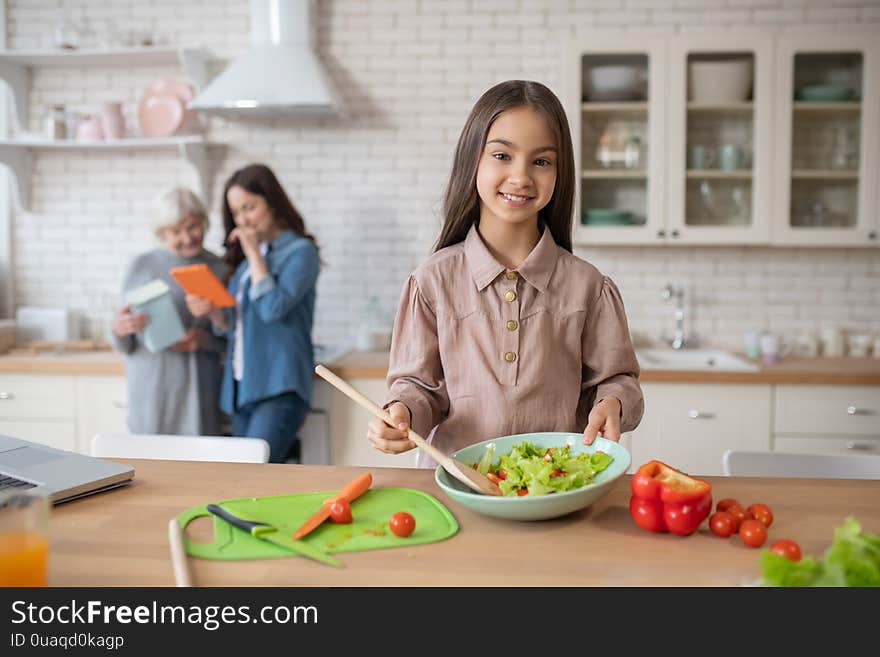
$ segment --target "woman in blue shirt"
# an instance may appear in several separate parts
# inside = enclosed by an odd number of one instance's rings
[[[309,408],[314,365],[312,333],[319,260],[315,239],[306,232],[303,220],[271,170],[264,165],[253,164],[236,171],[224,185],[223,206],[227,250],[225,258],[234,272],[228,284],[229,291],[237,300],[235,308],[218,309],[205,298],[187,295],[187,305],[194,316],[209,316],[216,331],[226,334],[228,345],[220,397],[220,407],[231,415],[234,435],[266,439],[270,446],[270,462],[286,462]]]

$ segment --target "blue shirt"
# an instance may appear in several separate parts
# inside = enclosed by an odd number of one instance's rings
[[[316,246],[310,241],[286,229],[270,243],[266,257],[268,275],[253,285],[249,276],[244,281],[240,304],[236,310],[242,315],[243,334],[244,372],[238,388],[237,407],[287,392],[294,392],[309,404],[311,397],[314,361],[312,333],[319,261]],[[227,309],[227,355],[220,397],[220,407],[227,413],[233,413],[233,385],[232,358],[236,309]],[[249,266],[245,259],[238,267],[229,283],[229,291],[235,298],[243,275]]]

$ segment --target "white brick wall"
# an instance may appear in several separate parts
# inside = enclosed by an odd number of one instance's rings
[[[602,27],[663,33],[717,26],[748,26],[811,31],[853,29],[880,32],[880,0],[594,0],[320,0],[317,43],[352,115],[344,121],[281,119],[261,123],[207,119],[210,139],[226,146],[212,151],[216,171],[209,245],[216,248],[222,240],[217,198],[228,173],[249,162],[262,161],[274,168],[320,243],[326,265],[320,278],[315,340],[325,344],[347,344],[354,339],[362,305],[376,293],[390,312],[395,307],[403,278],[428,254],[439,227],[439,207],[454,145],[468,108],[487,87],[506,78],[534,78],[561,92],[560,51],[565,36]],[[659,297],[666,281],[681,281],[687,286],[693,330],[714,344],[739,348],[743,331],[751,326],[790,333],[831,323],[880,331],[880,260],[876,251],[849,249],[603,247],[577,251],[619,282],[634,335],[650,341],[671,328],[671,310]],[[151,198],[172,184],[196,185],[193,171],[170,150],[115,153],[40,153],[35,159],[32,212],[14,216],[15,305],[68,305],[84,313],[88,337],[106,331],[127,260],[153,244],[144,213]],[[230,59],[248,45],[248,3],[243,0],[27,0],[7,0],[9,48],[45,48],[59,9],[86,25],[82,46],[94,46],[110,32],[153,29],[167,43],[204,47],[218,56]],[[173,68],[141,68],[130,70],[35,71],[30,113],[37,118],[45,104],[57,102],[85,111],[107,100],[123,99],[130,125],[135,125],[136,103],[143,89],[156,78],[181,75]]]

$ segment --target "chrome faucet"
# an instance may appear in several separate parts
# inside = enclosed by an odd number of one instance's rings
[[[685,317],[684,302],[684,286],[668,283],[664,288],[662,292],[663,299],[668,301],[672,300],[674,303],[675,330],[672,338],[669,342],[671,347],[676,350],[684,348],[686,344],[684,321]]]

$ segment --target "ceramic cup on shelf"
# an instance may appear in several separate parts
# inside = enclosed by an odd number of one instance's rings
[[[712,168],[715,164],[715,153],[713,149],[704,145],[696,144],[688,147],[688,168],[697,170],[702,169],[707,169]]]
[[[804,331],[797,336],[793,349],[793,352],[797,357],[812,358],[818,357],[820,352],[820,344],[816,335],[812,332],[808,331]]]
[[[121,102],[110,102],[102,105],[98,114],[101,124],[104,139],[109,140],[121,139],[124,134],[124,120]]]
[[[871,350],[873,336],[869,333],[850,333],[847,337],[847,341],[848,355],[854,357],[867,357]]]
[[[783,339],[778,335],[771,333],[762,333],[759,339],[761,357],[764,364],[771,365],[777,363],[789,353],[790,349]]]
[[[95,116],[87,116],[79,120],[76,131],[76,139],[80,142],[89,142],[102,141],[104,138],[103,131],[100,119]]]
[[[740,167],[742,160],[741,148],[735,144],[725,144],[720,147],[719,154],[719,168],[726,171],[733,171]]]
[[[822,347],[822,355],[825,357],[842,357],[845,355],[846,343],[845,333],[842,329],[835,327],[824,327],[821,331],[820,336]]]

